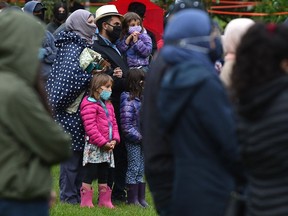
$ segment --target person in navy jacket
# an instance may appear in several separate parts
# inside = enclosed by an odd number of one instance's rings
[[[47,86],[48,98],[53,110],[55,120],[64,127],[65,131],[72,136],[71,145],[74,154],[70,160],[60,165],[60,201],[73,204],[80,203],[80,188],[82,184],[82,162],[85,140],[84,138],[85,134],[79,111],[79,105],[85,93],[88,89],[92,75],[93,74],[83,71],[80,66],[79,57],[85,47],[91,47],[92,43],[92,38],[95,32],[96,28],[93,15],[88,11],[79,9],[71,14],[66,21],[66,30],[59,33],[59,38],[56,42],[56,46],[58,49],[56,59],[52,67],[52,70],[47,82]]]

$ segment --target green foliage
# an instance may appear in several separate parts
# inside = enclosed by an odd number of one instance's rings
[[[52,19],[53,15],[53,8],[55,3],[59,1],[47,0],[42,0],[41,2],[44,4],[47,9],[47,11],[45,13],[45,18],[46,22],[48,22]]]
[[[286,18],[288,15],[273,15],[274,13],[281,12],[288,12],[288,1],[286,0],[262,0],[261,3],[262,4],[258,4],[255,9],[255,12],[263,13],[267,13],[270,15],[268,16],[264,16],[262,19],[263,21],[268,22],[282,23]]]
[[[53,181],[54,183],[54,189],[57,194],[57,198],[56,203],[50,210],[50,216],[76,216],[74,215],[89,216],[93,215],[102,216],[106,216],[110,215],[117,216],[125,216],[129,215],[146,216],[157,216],[153,203],[151,195],[147,187],[146,192],[146,200],[150,206],[146,209],[140,207],[129,205],[113,203],[116,207],[115,209],[100,208],[96,206],[98,196],[97,193],[97,184],[95,183],[93,184],[94,192],[93,202],[96,208],[80,208],[80,205],[74,205],[64,204],[59,202],[59,188],[58,184],[59,180],[59,166],[55,166],[52,170]]]
[[[158,5],[165,10],[167,10],[169,6],[170,5],[176,1],[174,0],[154,0],[153,2]]]

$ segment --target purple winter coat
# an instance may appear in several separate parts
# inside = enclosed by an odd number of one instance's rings
[[[128,66],[131,67],[148,66],[149,64],[149,56],[151,55],[152,51],[152,41],[149,35],[148,34],[143,32],[139,36],[138,40],[135,44],[132,40],[128,46],[125,42],[125,41],[129,35],[125,35],[123,39],[116,41],[116,45],[119,51],[124,55],[126,55],[127,61]]]
[[[125,142],[128,143],[133,144],[140,143],[142,140],[142,136],[140,132],[140,114],[141,102],[139,98],[134,98],[136,99],[131,100],[128,92],[124,92],[121,94],[120,103],[120,116],[121,126],[124,137]]]

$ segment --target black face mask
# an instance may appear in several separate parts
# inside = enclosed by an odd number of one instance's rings
[[[67,14],[65,13],[56,13],[55,16],[56,20],[60,23],[63,23],[67,17]]]
[[[45,13],[44,15],[44,11],[43,13],[35,14],[34,16],[41,20],[42,21],[44,21]]]
[[[113,26],[109,24],[109,25],[113,27],[113,30],[111,31],[107,31],[107,35],[108,35],[110,40],[112,43],[116,42],[117,39],[119,39],[122,29],[122,27],[120,26]]]

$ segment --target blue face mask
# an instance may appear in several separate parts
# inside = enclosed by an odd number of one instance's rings
[[[100,92],[100,97],[105,101],[109,99],[112,93],[113,92],[111,92],[107,90],[102,90],[101,94]]]
[[[136,31],[137,32],[141,32],[142,28],[141,26],[130,26],[129,28],[129,32],[128,30],[129,34],[131,34]]]

